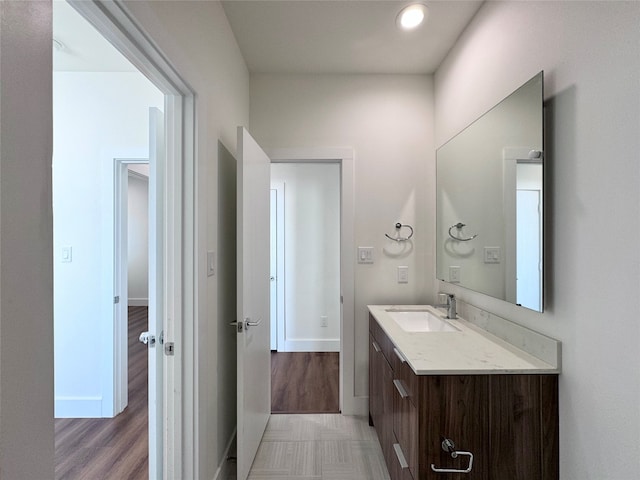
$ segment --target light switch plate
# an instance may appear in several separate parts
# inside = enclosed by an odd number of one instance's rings
[[[62,263],[71,263],[72,261],[72,247],[70,246],[63,246],[61,249],[61,259]]]
[[[373,253],[374,247],[358,247],[357,257],[359,264],[373,264],[374,262]]]
[[[216,275],[215,274],[215,252],[211,251],[207,251],[207,275],[208,277]]]
[[[501,261],[500,247],[484,247],[484,263],[489,263],[487,264],[494,263],[492,264],[500,263]]]
[[[454,283],[459,283],[461,274],[460,269],[461,271],[460,266],[450,266],[449,269],[449,282]]]

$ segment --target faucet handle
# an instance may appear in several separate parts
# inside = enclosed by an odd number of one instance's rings
[[[438,296],[438,302],[436,302],[440,305],[448,305],[450,300],[450,294],[439,292],[437,298]]]

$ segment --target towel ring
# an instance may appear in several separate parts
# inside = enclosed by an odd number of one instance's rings
[[[410,225],[406,224],[402,224],[398,222],[398,223],[395,224],[396,234],[395,238],[391,236],[385,232],[385,236],[390,239],[397,242],[404,242],[409,240],[413,235],[414,231],[412,227]],[[401,237],[399,236],[400,230],[403,228],[407,228],[411,231],[407,237]]]
[[[458,223],[453,225],[448,229],[448,233],[451,238],[455,240],[462,241],[468,241],[472,240],[478,236],[478,234],[475,234],[470,237],[464,238],[455,236],[451,232],[453,228],[457,228],[459,230],[463,228],[466,224],[460,222]]]

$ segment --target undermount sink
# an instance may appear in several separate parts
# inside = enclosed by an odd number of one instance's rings
[[[410,311],[408,310],[386,309],[389,315],[405,332],[458,332],[460,330],[445,320],[435,315],[431,311],[422,310],[418,311],[414,310]]]

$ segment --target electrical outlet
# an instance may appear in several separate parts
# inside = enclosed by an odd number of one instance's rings
[[[328,317],[326,316],[322,316],[320,317],[321,321],[320,326],[323,327],[328,327]]]
[[[409,282],[408,267],[409,266],[398,266],[397,271],[397,282],[400,283],[405,283],[405,284]]]

